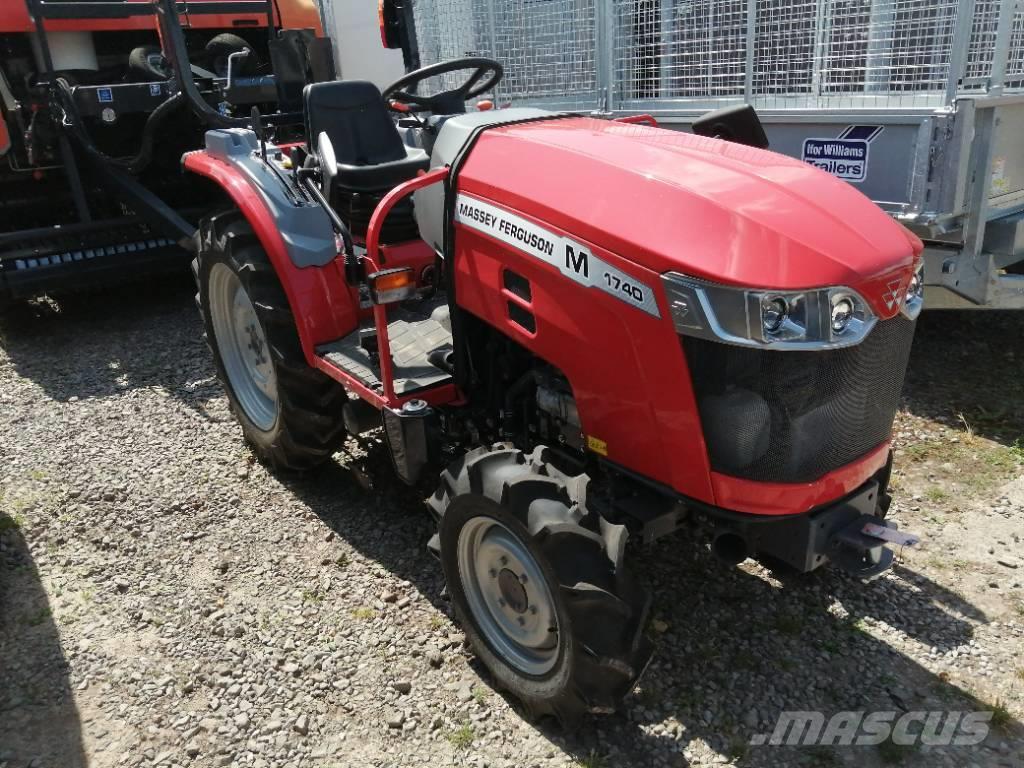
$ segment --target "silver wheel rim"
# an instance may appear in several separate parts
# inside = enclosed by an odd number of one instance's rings
[[[505,525],[489,517],[477,517],[468,521],[460,532],[458,540],[458,565],[464,591],[470,609],[483,636],[494,651],[513,667],[526,674],[539,675],[546,673],[556,664],[558,653],[559,626],[553,598],[539,564],[524,543]]]
[[[269,431],[277,419],[277,391],[276,378],[263,328],[257,316],[252,302],[236,274],[224,264],[216,263],[210,272],[209,295],[211,319],[220,356],[236,400],[248,419],[260,430]]]

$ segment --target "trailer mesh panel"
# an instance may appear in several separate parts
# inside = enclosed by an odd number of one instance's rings
[[[812,481],[863,456],[890,438],[910,353],[914,322],[901,315],[878,324],[861,344],[828,351],[783,352],[750,348],[682,336],[712,468],[717,472],[754,481],[792,483]]]
[[[1001,12],[1008,0],[975,0],[970,18],[958,15],[969,5],[957,0],[412,0],[421,63],[425,65],[460,56],[483,55],[499,59],[507,70],[496,96],[500,102],[571,110],[656,108],[676,103],[682,108],[710,108],[743,99],[760,108],[885,108],[942,106],[952,94],[984,92],[996,70],[1005,70],[1005,87],[1013,90],[1024,85],[1024,4],[1006,16],[1005,44],[999,44]]]

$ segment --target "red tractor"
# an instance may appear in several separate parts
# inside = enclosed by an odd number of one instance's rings
[[[767,558],[805,573],[830,561],[861,578],[875,577],[893,562],[886,541],[912,541],[887,522],[890,437],[922,294],[921,243],[852,187],[806,164],[765,150],[760,122],[748,107],[710,115],[696,126],[705,136],[661,130],[648,118],[613,121],[532,109],[465,108],[501,80],[500,62],[466,57],[414,71],[381,92],[369,82],[319,82],[304,89],[305,142],[275,143],[263,127],[209,131],[205,149],[185,155],[184,167],[221,187],[228,204],[200,224],[194,265],[201,311],[218,373],[247,440],[260,458],[276,469],[306,469],[328,461],[347,435],[382,429],[398,478],[409,484],[438,478],[427,504],[438,526],[428,548],[440,558],[452,604],[473,648],[497,682],[535,714],[567,719],[615,709],[649,663],[648,596],[623,565],[629,535],[648,541],[691,523],[706,527],[721,559]]]
[[[0,306],[17,299],[165,269],[187,270],[188,254],[180,245],[190,243],[199,217],[213,204],[218,192],[180,173],[181,153],[201,146],[206,128],[230,125],[255,106],[285,122],[290,110],[301,125],[301,90],[312,79],[333,79],[330,43],[323,38],[318,15],[310,0],[191,0],[177,3],[162,23],[153,0],[3,0],[0,4]],[[181,44],[177,54],[188,69],[196,101],[190,104],[172,71],[167,28],[174,26]]]

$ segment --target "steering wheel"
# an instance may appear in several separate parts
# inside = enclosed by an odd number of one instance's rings
[[[430,112],[437,114],[455,114],[465,112],[465,101],[493,89],[503,78],[503,67],[497,60],[481,57],[465,57],[435,64],[410,72],[387,87],[381,95],[390,108],[399,111]],[[472,70],[472,73],[462,85],[455,89],[428,96],[410,93],[408,89],[429,78],[462,70]],[[406,106],[405,110],[391,105],[394,100]]]

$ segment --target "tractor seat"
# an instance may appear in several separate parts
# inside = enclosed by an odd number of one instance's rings
[[[326,132],[334,147],[337,163],[335,186],[356,192],[371,192],[389,189],[416,176],[417,172],[429,168],[429,158],[425,150],[407,146],[403,141],[376,86],[368,81],[332,81],[309,84],[305,87],[303,96],[307,134],[310,146],[314,148],[321,132]]]

